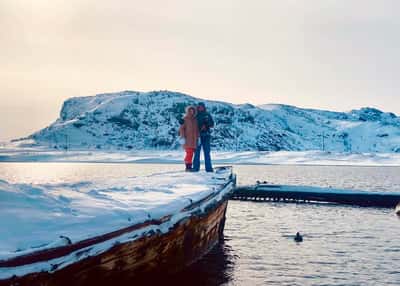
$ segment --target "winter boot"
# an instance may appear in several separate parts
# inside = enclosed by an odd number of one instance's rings
[[[186,167],[185,171],[188,172],[190,172],[194,169],[192,169],[192,164],[188,163],[186,163]]]

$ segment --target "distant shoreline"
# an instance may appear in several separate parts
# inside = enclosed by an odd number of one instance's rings
[[[346,166],[369,167],[400,167],[400,154],[396,153],[337,153],[317,151],[280,151],[276,152],[254,151],[243,151],[239,152],[221,151],[214,151],[212,154],[214,164],[251,165],[281,165],[322,166]],[[0,163],[10,162],[21,163],[41,162],[52,163],[87,163],[134,164],[181,164],[183,160],[183,151],[178,150],[166,151],[154,150],[132,151],[116,151],[79,150],[57,151],[49,149],[35,149],[31,148],[27,149],[7,149],[0,149]]]

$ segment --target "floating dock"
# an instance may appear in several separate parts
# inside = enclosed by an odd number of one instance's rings
[[[325,188],[306,186],[274,185],[263,183],[259,183],[255,185],[239,186],[235,189],[231,199],[236,200],[270,202],[286,202],[290,203],[315,202],[321,202],[341,204],[362,206],[363,207],[376,207],[395,208],[400,201],[400,193],[368,192],[364,191],[342,190],[330,188]]]

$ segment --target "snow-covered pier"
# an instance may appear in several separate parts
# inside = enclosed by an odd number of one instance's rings
[[[234,192],[231,199],[238,200],[260,201],[267,202],[322,202],[342,204],[362,206],[365,207],[378,207],[395,208],[400,201],[400,193],[367,192],[363,191],[345,190],[326,188],[303,186],[277,185],[273,185],[265,183],[257,183],[256,185],[242,186],[237,187]]]
[[[201,172],[197,173],[172,172],[119,179],[108,179],[79,182],[69,182],[57,184],[13,184],[0,180],[0,227],[1,231],[0,252],[0,285],[96,285],[100,282],[108,281],[107,286],[114,278],[129,277],[140,277],[156,273],[172,273],[189,265],[207,253],[222,237],[228,200],[237,181],[231,167],[216,167],[214,173]]]

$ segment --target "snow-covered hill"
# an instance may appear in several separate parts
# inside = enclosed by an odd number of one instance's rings
[[[347,113],[305,109],[284,105],[270,105],[254,106],[250,104],[237,105],[221,102],[203,100],[180,93],[167,91],[137,92],[132,91],[102,94],[89,97],[72,98],[65,101],[58,119],[48,127],[37,132],[27,138],[33,139],[35,145],[40,145],[57,149],[119,149],[123,150],[136,149],[178,149],[177,134],[180,120],[186,106],[201,101],[205,102],[216,123],[213,133],[212,144],[216,150],[266,150],[270,151],[285,150],[321,150],[341,152],[400,152],[400,118],[392,113],[385,113],[373,108],[365,108]]]

